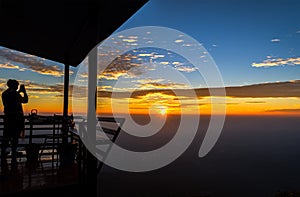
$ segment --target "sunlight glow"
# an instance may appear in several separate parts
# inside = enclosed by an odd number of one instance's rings
[[[163,106],[160,106],[159,109],[160,114],[162,115],[166,115],[167,113],[167,107]]]

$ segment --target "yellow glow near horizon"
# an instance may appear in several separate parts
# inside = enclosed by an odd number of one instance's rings
[[[160,113],[162,115],[166,115],[167,113],[167,108],[164,106],[160,106],[159,114]]]
[[[245,97],[241,98],[233,97],[226,97],[226,102],[222,103],[211,104],[211,97],[190,98],[181,96],[161,94],[161,93],[155,93],[149,93],[143,96],[137,96],[133,98],[98,98],[97,105],[97,113],[106,113],[111,114],[112,112],[121,114],[147,114],[152,113],[163,116],[165,115],[180,114],[193,114],[210,115],[211,113],[212,105],[216,109],[220,106],[226,105],[226,115],[293,115],[300,116],[300,98],[296,97],[280,97],[282,98],[264,97],[260,98],[256,97]],[[61,114],[63,107],[63,98],[61,97],[49,94],[34,94],[29,92],[30,99],[28,104],[23,105],[24,111],[26,114],[30,113],[31,109],[37,109],[39,113]],[[86,98],[77,99],[77,103],[73,107],[72,99],[75,99],[70,96],[69,105],[69,109],[70,113],[81,113],[86,111],[87,107]],[[3,106],[0,104],[0,111],[3,112]],[[115,110],[112,111],[112,105]]]
[[[191,99],[183,98],[181,102],[178,101],[181,99],[174,96],[161,96],[156,93],[153,95],[148,95],[144,97],[134,98],[120,98],[116,99],[104,98],[100,99],[97,112],[102,113],[112,113],[112,104],[114,107],[114,113],[127,114],[125,113],[136,114],[144,114],[155,113],[159,115],[174,114],[192,114],[211,115],[212,106],[217,114],[238,115],[300,115],[300,105],[300,99],[295,97],[271,98],[273,97],[256,98],[252,97],[240,98],[226,97],[223,103],[219,102],[212,105],[211,101],[211,97],[203,97],[196,99]],[[222,111],[224,105],[226,108],[226,112]]]

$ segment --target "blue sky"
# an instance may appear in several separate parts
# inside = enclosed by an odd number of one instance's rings
[[[161,26],[176,29],[194,38],[206,48],[218,66],[223,78],[225,85],[244,85],[248,84],[281,81],[286,81],[299,79],[300,75],[299,59],[300,55],[300,17],[299,13],[300,5],[300,1],[231,1],[212,0],[182,1],[150,0],[147,4],[116,31],[117,32],[131,28],[141,26]],[[254,67],[255,63],[270,63],[262,67]]]
[[[251,84],[270,82],[296,80],[300,78],[300,16],[298,12],[300,9],[300,1],[294,0],[282,1],[253,1],[245,0],[241,1],[233,0],[226,1],[218,0],[179,1],[175,0],[151,0],[135,14],[116,31],[116,33],[125,30],[136,27],[147,26],[158,26],[171,28],[179,31],[197,40],[209,53],[218,67],[222,75],[225,86],[237,86]],[[1,49],[0,60],[2,72],[0,74],[0,79],[5,82],[6,76],[17,78],[24,81],[29,80],[34,83],[54,84],[62,83],[63,65],[59,63],[37,58],[26,58],[29,56],[15,52],[6,53],[4,49]],[[197,84],[199,80],[190,78],[189,80]],[[16,72],[17,69],[22,72]],[[71,68],[75,72],[76,69]],[[72,79],[75,75],[71,75]]]

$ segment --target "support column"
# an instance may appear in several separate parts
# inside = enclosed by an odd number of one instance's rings
[[[69,91],[69,65],[65,64],[64,75],[64,93],[63,108],[63,116],[67,117],[68,115],[68,107]]]
[[[96,197],[97,195],[97,159],[93,154],[95,147],[96,143],[96,129],[97,119],[96,114],[97,82],[97,47],[94,47],[88,56],[88,107],[87,112],[88,110],[87,119],[87,131],[88,141],[90,144],[89,150],[87,152],[87,191],[92,193],[91,197],[92,196]]]
[[[67,64],[65,64],[64,68],[64,91],[63,108],[63,113],[62,132],[65,134],[69,133],[68,132],[68,114],[69,96],[69,67],[71,67]],[[67,137],[64,137],[62,140],[62,142],[64,145],[68,143],[68,141]]]

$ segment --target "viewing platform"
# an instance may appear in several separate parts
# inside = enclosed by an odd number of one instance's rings
[[[17,169],[11,169],[11,151],[10,146],[7,150],[7,160],[8,171],[1,171],[0,178],[0,196],[10,196],[14,194],[18,195],[27,191],[33,191],[43,189],[49,189],[55,187],[77,188],[84,184],[87,174],[87,150],[79,137],[77,127],[75,121],[80,123],[80,129],[85,130],[87,122],[85,118],[78,116],[77,117],[69,116],[66,121],[62,115],[43,116],[35,114],[26,115],[25,128],[25,134],[24,138],[20,138],[17,150]],[[114,142],[119,134],[124,120],[107,117],[98,118],[98,122],[109,123],[117,123],[117,127],[112,128],[108,128],[106,124],[101,124],[101,129],[110,140]],[[2,139],[3,133],[3,115],[0,115],[0,139]],[[99,174],[103,163],[97,160],[98,172]],[[107,151],[103,156],[104,160],[109,150],[109,146]]]

